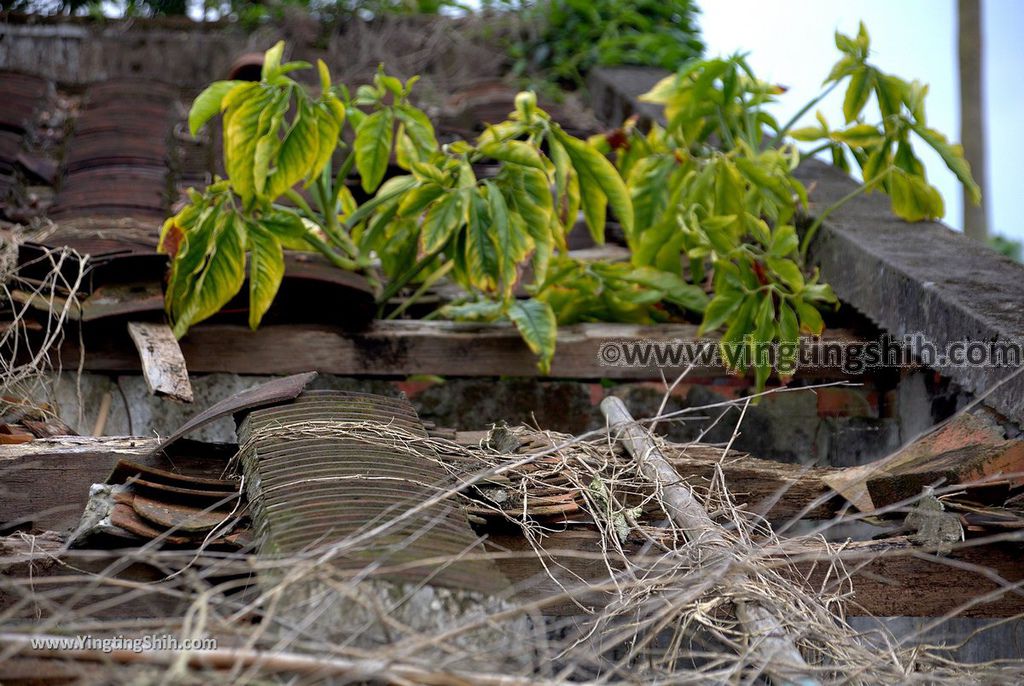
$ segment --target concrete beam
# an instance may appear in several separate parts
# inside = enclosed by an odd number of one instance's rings
[[[823,277],[845,304],[852,306],[895,336],[920,333],[941,350],[953,341],[1011,342],[1024,340],[1024,267],[938,222],[905,223],[891,213],[888,196],[875,193],[855,198],[831,214],[811,246],[809,261],[821,267]],[[929,365],[977,396],[990,391],[984,403],[1018,423],[1024,421],[1024,373],[1013,376],[1021,367],[966,367],[940,363]],[[858,187],[856,182],[835,168],[816,160],[808,160],[797,171],[797,175],[810,191],[810,214],[821,212]]]

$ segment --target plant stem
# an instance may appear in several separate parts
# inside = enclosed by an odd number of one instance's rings
[[[336,191],[341,188],[349,174],[355,162],[355,152],[353,148],[346,157],[334,180],[334,188]]]
[[[308,218],[314,221],[318,218],[316,214],[306,201],[298,192],[291,188],[290,188],[283,194],[291,201],[302,211],[306,214]]]
[[[354,261],[338,254],[331,246],[314,234],[310,233],[304,239],[312,245],[336,266],[349,271],[358,271],[359,267]]]
[[[454,261],[449,260],[441,265],[438,269],[433,272],[410,297],[405,299],[399,306],[388,315],[385,319],[390,320],[399,316],[410,306],[426,293],[434,284],[446,275],[454,266]],[[386,305],[386,301],[382,306]]]
[[[833,145],[833,141],[829,141],[807,151],[800,153],[801,160],[809,158],[814,156],[819,153],[829,149]]]
[[[323,215],[325,231],[334,243],[352,258],[358,258],[359,251],[352,240],[339,224],[336,212],[336,203],[333,199],[331,188],[327,186],[330,182],[329,171],[327,168],[314,185],[315,193]]]
[[[800,245],[800,253],[802,259],[806,259],[807,252],[814,237],[824,220],[834,212],[851,200],[857,197],[874,186],[893,170],[892,164],[876,176],[861,185],[849,193],[827,208],[819,215],[808,229]]]
[[[378,299],[378,303],[382,305],[401,290],[405,285],[419,274],[422,269],[440,254],[447,245],[447,242],[436,250],[428,254],[410,268],[396,279],[388,283],[383,292]]]
[[[831,83],[827,88],[801,108],[779,131],[775,137],[775,142],[781,142],[784,137],[788,134],[790,130],[809,110],[820,102],[832,92],[839,85],[839,79]]]

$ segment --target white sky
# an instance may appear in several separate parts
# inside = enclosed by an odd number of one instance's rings
[[[872,60],[883,70],[931,84],[926,107],[929,125],[947,134],[952,140],[959,140],[959,113],[956,44],[956,0],[697,0],[702,12],[700,21],[709,57],[744,50],[759,77],[789,86],[789,92],[782,96],[775,115],[783,122],[820,91],[821,82],[838,56],[832,35],[837,28],[847,34],[855,34],[859,20],[864,20],[872,40]],[[1024,240],[1024,11],[1024,2],[1017,0],[983,0],[984,84],[987,126],[989,230]],[[946,224],[960,228],[963,196],[956,181],[935,154],[923,154],[930,181],[938,187],[946,201]],[[833,126],[841,125],[842,86],[819,106]],[[813,124],[813,112],[809,113],[807,124]]]

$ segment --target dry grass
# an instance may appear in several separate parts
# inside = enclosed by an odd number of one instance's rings
[[[87,572],[43,577],[3,578],[0,590],[13,600],[0,618],[5,626],[0,660],[32,654],[24,636],[62,634],[170,633],[179,637],[217,636],[219,649],[187,653],[103,654],[96,651],[64,652],[61,658],[100,662],[103,681],[131,682],[160,675],[160,683],[289,683],[313,680],[412,683],[753,683],[763,678],[768,665],[757,636],[746,635],[736,621],[734,602],[752,600],[775,611],[811,666],[806,683],[993,683],[1024,679],[1024,662],[957,664],[942,647],[929,647],[879,631],[866,635],[854,630],[844,618],[852,585],[849,568],[862,562],[822,536],[830,521],[812,536],[779,536],[766,521],[745,511],[731,497],[720,468],[710,483],[690,484],[704,507],[729,533],[730,547],[715,550],[691,541],[673,524],[658,489],[644,479],[608,431],[575,437],[523,427],[511,430],[521,444],[514,453],[398,434],[392,427],[360,425],[359,432],[375,428],[381,441],[400,451],[427,447],[438,453],[441,469],[462,474],[459,487],[439,491],[427,502],[397,506],[393,519],[368,527],[358,535],[284,560],[251,553],[168,551],[150,543],[111,560],[100,553],[78,552],[73,560],[89,562]],[[414,627],[392,625],[394,640],[370,650],[358,646],[357,625],[350,640],[327,640],[294,621],[279,605],[290,585],[316,581],[340,596],[358,597],[374,577],[388,572],[387,561],[357,573],[332,567],[332,558],[371,548],[393,527],[423,508],[446,500],[461,506],[497,483],[515,483],[524,509],[520,517],[496,508],[494,515],[521,529],[558,590],[525,602],[511,593],[498,614],[469,616],[434,634],[417,633]],[[600,536],[600,553],[546,549],[548,523],[528,517],[532,492],[576,491]],[[512,618],[525,617],[537,629],[539,609],[570,599],[578,604],[575,617],[546,619],[545,631],[507,636],[505,656],[489,641],[482,656],[457,639],[486,627],[500,631]],[[175,600],[184,610],[175,617],[146,620],[103,619],[105,614],[143,616],[133,608]],[[810,555],[827,570],[828,586],[809,588],[793,564]],[[150,582],[118,580],[117,572],[137,563],[157,569],[159,578]],[[580,579],[575,561],[597,559],[604,573]],[[722,581],[739,570],[749,578],[740,597]],[[281,579],[274,588],[259,590],[252,577],[268,574]],[[351,437],[354,427],[305,427],[318,435],[333,431]],[[529,668],[510,669],[524,649],[535,655]],[[492,664],[494,669],[465,671],[466,664]],[[394,607],[382,607],[379,620],[387,623]],[[466,554],[507,557],[512,554],[477,551]],[[439,561],[424,561],[424,578]]]
[[[106,550],[68,550],[58,542],[23,534],[19,553],[0,548],[0,567],[15,571],[0,577],[0,674],[46,656],[46,670],[66,665],[88,683],[242,684],[377,681],[401,684],[654,683],[754,683],[765,680],[777,657],[764,650],[765,637],[748,635],[736,620],[736,601],[754,602],[775,612],[810,666],[802,683],[1003,683],[1024,680],[1024,660],[965,665],[950,659],[948,647],[922,645],[919,636],[897,638],[882,630],[863,635],[845,619],[853,586],[850,572],[866,560],[825,538],[830,527],[862,518],[853,512],[825,522],[811,534],[790,534],[788,522],[777,530],[737,502],[729,491],[720,465],[710,481],[684,480],[707,512],[727,533],[728,546],[708,546],[675,525],[663,498],[664,486],[646,480],[610,430],[574,437],[527,427],[499,430],[477,448],[404,433],[389,425],[333,425],[274,428],[291,437],[333,435],[370,440],[398,451],[435,453],[439,474],[457,486],[435,489],[427,502],[395,503],[390,520],[374,522],[355,535],[282,560],[255,551],[164,550],[161,539],[114,553]],[[491,525],[498,519],[527,539],[530,549],[522,553],[469,550],[460,556],[531,557],[545,569],[539,577],[512,586],[492,614],[464,613],[440,630],[427,633],[395,620],[412,591],[366,607],[391,638],[368,649],[359,640],[366,623],[342,627],[349,635],[324,637],[311,617],[298,621],[282,605],[292,587],[314,583],[325,590],[319,613],[341,597],[359,603],[374,580],[389,571],[386,558],[355,571],[330,564],[335,558],[379,549],[391,531],[418,512],[437,503],[492,508]],[[13,321],[0,336],[5,352],[0,373],[4,393],[28,398],[58,361],[53,357],[85,272],[83,262],[66,249],[44,255],[51,277],[37,282],[7,270],[0,282]],[[216,637],[217,649],[188,651],[107,652],[91,647],[47,651],[31,647],[33,636],[170,635],[179,639]],[[598,532],[597,552],[551,549],[553,520],[529,516],[537,494],[575,494],[583,508],[576,520]],[[42,334],[26,335],[26,307],[11,295],[18,288],[53,304]],[[811,588],[795,565],[812,559],[829,583]],[[648,424],[686,420],[712,408],[700,407],[647,419]],[[512,488],[518,513],[487,499],[500,490]],[[574,616],[541,618],[542,609],[574,602]],[[1019,586],[977,569],[999,585],[998,593],[1018,593]],[[423,560],[424,585],[438,565],[457,560]],[[741,589],[724,582],[739,573],[748,579]],[[222,532],[238,524],[235,511],[218,528]],[[20,354],[29,340],[36,341],[29,355]],[[940,624],[966,608],[951,608]],[[77,264],[77,278],[60,276]],[[270,586],[252,583],[260,578],[277,580]],[[488,635],[475,649],[472,635]],[[1021,542],[1021,532],[1000,539]],[[147,574],[121,574],[142,567]],[[540,585],[551,591],[527,592]]]

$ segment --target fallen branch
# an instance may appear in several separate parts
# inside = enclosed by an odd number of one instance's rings
[[[724,529],[714,522],[646,432],[640,427],[619,398],[610,395],[601,402],[601,409],[611,428],[617,432],[629,452],[637,461],[640,472],[660,489],[662,500],[676,524],[683,529],[688,540],[699,545],[724,549],[731,547],[731,542]],[[809,676],[810,669],[794,643],[784,630],[782,622],[770,611],[759,604],[736,598],[735,603],[737,617],[749,636],[761,639],[755,647],[765,663],[768,674],[777,682],[791,684],[817,684],[816,680]],[[740,573],[733,573],[723,577],[723,585],[730,591],[737,591],[742,598],[746,577]]]

